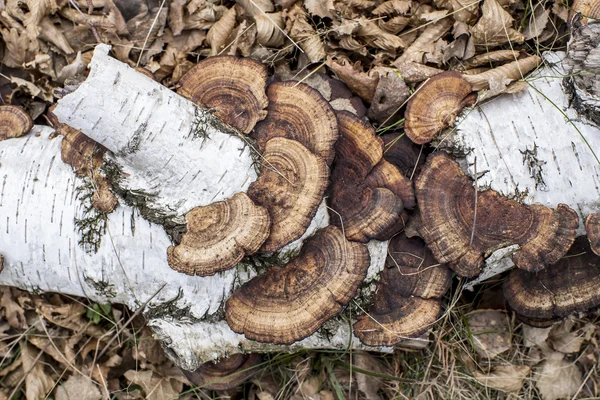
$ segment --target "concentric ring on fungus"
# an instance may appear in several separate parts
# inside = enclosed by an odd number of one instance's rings
[[[370,263],[370,257],[366,245],[346,240],[340,229],[333,226],[329,226],[320,230],[304,242],[300,255],[283,267],[271,267],[268,271],[246,283],[233,293],[226,303],[226,319],[232,330],[252,340],[277,344],[291,344],[312,334],[328,320],[339,313],[357,292],[365,276]]]
[[[11,105],[0,105],[0,141],[8,139],[22,136],[31,130],[33,126],[33,121],[29,114],[24,111],[22,107]]]
[[[465,80],[459,72],[452,71],[441,73],[432,77],[421,87],[417,91],[408,102],[405,114],[405,131],[408,137],[416,144],[424,144],[429,142],[445,128],[452,126],[458,114],[462,109],[475,103],[477,95],[472,89],[471,84]]]
[[[324,159],[314,154],[297,141],[280,137],[269,140],[266,144],[262,162],[261,172],[257,180],[251,184],[247,192],[249,197],[257,204],[267,209],[271,218],[271,233],[261,248],[260,252],[273,252],[302,236],[308,227],[318,208],[328,183],[329,171]]]
[[[248,58],[239,58],[231,56],[214,56],[201,61],[183,76],[179,82],[181,86],[178,91],[179,94],[202,106],[215,110],[215,114],[224,122],[244,133],[249,133],[254,127],[256,123],[266,117],[268,100],[265,92],[267,76],[267,68],[258,61]]]
[[[600,257],[592,253],[585,237],[578,237],[566,256],[561,259],[556,263],[537,273],[533,273],[517,269],[512,270],[504,284],[504,294],[509,305],[525,323],[536,326],[549,326],[556,319],[565,317],[575,312],[584,312],[600,304]]]
[[[565,204],[560,204],[554,209],[537,204],[525,205],[501,196],[493,190],[478,191],[477,196],[477,216],[475,220],[475,190],[472,180],[466,176],[458,164],[447,153],[436,153],[429,156],[416,182],[416,195],[419,206],[422,223],[419,231],[438,261],[446,263],[461,276],[473,277],[478,275],[484,259],[494,251],[517,243],[521,247],[513,256],[513,260],[517,267],[529,271],[539,271],[556,262],[566,253],[574,240],[578,223],[578,215]]]
[[[313,153],[324,158],[330,165],[334,157],[334,145],[338,137],[338,125],[336,116],[332,107],[321,95],[318,91],[305,84],[294,81],[275,82],[267,87],[267,95],[269,99],[267,118],[257,124],[252,135],[257,141],[260,149],[264,149],[267,141],[275,137],[283,137],[296,140]]]
[[[187,231],[183,234],[180,244],[176,246],[170,246],[167,251],[168,263],[172,269],[191,275],[208,276],[233,267],[246,255],[254,254],[269,236],[270,218],[266,209],[257,205],[244,193],[238,193],[226,200],[213,203],[207,206],[196,207],[185,215]]]
[[[591,249],[595,254],[600,255],[600,215],[596,214],[590,214],[586,219],[585,224],[585,228],[587,235],[588,240],[590,244]]]
[[[398,171],[396,167],[383,159],[383,142],[375,133],[373,127],[365,123],[351,113],[342,111],[337,113],[340,135],[335,147],[336,153],[328,199],[329,206],[333,211],[331,223],[344,229],[347,239],[365,243],[371,239],[386,240],[403,228],[402,212],[404,207],[411,208],[415,203],[412,183]]]
[[[400,233],[390,240],[390,245],[386,262],[386,267],[382,273],[381,280],[377,285],[375,296],[372,305],[366,313],[357,317],[357,321],[354,325],[354,331],[356,335],[364,344],[374,346],[389,346],[394,345],[406,339],[419,337],[433,326],[441,311],[441,298],[450,287],[452,274],[446,266],[437,262],[424,242],[418,238],[410,239]]]

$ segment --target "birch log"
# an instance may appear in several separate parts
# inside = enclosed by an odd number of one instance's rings
[[[92,182],[76,176],[70,166],[62,162],[60,152],[62,137],[54,135],[51,128],[36,126],[27,136],[0,142],[0,252],[4,257],[4,270],[0,275],[0,284],[15,286],[34,292],[49,291],[87,297],[97,302],[123,303],[135,310],[143,306],[150,325],[175,363],[186,369],[194,369],[201,363],[241,351],[277,351],[304,348],[364,348],[351,333],[348,319],[357,306],[364,305],[373,288],[372,282],[384,266],[388,242],[369,242],[371,265],[362,292],[343,315],[330,321],[319,331],[305,340],[286,347],[255,343],[232,332],[224,321],[223,305],[234,289],[256,275],[266,265],[263,258],[250,259],[229,270],[210,277],[192,277],[170,270],[165,253],[172,241],[160,222],[176,222],[192,207],[220,200],[245,189],[255,178],[252,150],[247,141],[214,118],[211,114],[108,56],[108,47],[98,46],[91,65],[90,77],[78,90],[61,100],[56,110],[57,116],[108,148],[106,159],[111,167],[108,178],[130,201],[133,196],[133,206],[120,197],[118,207],[110,214],[98,213],[91,205]],[[99,240],[96,252],[80,245],[85,229],[97,231]],[[308,230],[329,224],[326,208],[323,204]]]
[[[570,105],[570,95],[564,81],[567,76],[564,53],[545,53],[546,66],[527,78],[528,88],[520,93],[502,95],[465,112],[461,120],[457,123],[456,132],[447,138],[454,153],[466,156],[464,166],[473,179],[477,170],[477,188],[491,188],[509,197],[520,200],[527,204],[538,203],[554,208],[560,203],[565,203],[576,211],[581,219],[578,234],[584,234],[582,223],[588,214],[600,211],[600,130],[596,124],[585,119]],[[514,266],[510,258],[517,246],[500,250],[486,261],[486,271],[474,282],[479,282]]]

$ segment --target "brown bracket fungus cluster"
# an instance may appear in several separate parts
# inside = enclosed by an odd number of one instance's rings
[[[185,215],[187,232],[183,234],[179,245],[168,247],[168,262],[172,269],[191,275],[208,276],[233,267],[245,256],[257,252],[269,235],[270,229],[270,218],[268,212],[262,207],[258,206],[244,193],[237,193],[229,199],[211,204],[203,207],[196,207]]]
[[[229,56],[218,56],[202,60],[182,77],[179,82],[181,86],[178,91],[179,94],[206,108],[214,109],[217,116],[223,121],[244,133],[249,133],[254,127],[257,122],[265,118],[268,99],[265,91],[267,76],[267,68],[261,63],[249,58],[240,58]]]
[[[383,159],[383,141],[377,137],[373,128],[349,112],[340,111],[338,117],[340,136],[336,144],[336,159],[332,174],[332,182],[329,192],[329,206],[333,210],[332,223],[343,228],[347,238],[354,241],[365,242],[371,239],[387,240],[402,228],[403,224],[402,212],[404,208],[411,208],[415,205],[414,194],[411,182],[400,173],[396,167]]]
[[[420,336],[433,326],[441,311],[441,298],[449,288],[451,283],[451,271],[444,265],[438,264],[433,255],[422,240],[418,238],[410,239],[401,234],[391,239],[386,264],[386,268],[382,273],[381,282],[377,284],[376,292],[372,307],[364,314],[359,316],[354,326],[354,331],[357,337],[365,344],[373,346],[391,346],[409,338],[415,338]]]
[[[33,119],[24,111],[22,107],[10,105],[0,105],[0,141],[8,139],[22,136],[31,130],[33,126]]]
[[[600,215],[596,214],[590,214],[586,219],[585,224],[585,228],[590,246],[591,249],[595,254],[600,255]]]
[[[299,255],[284,267],[273,267],[264,274],[253,279],[242,286],[226,301],[226,319],[232,330],[253,340],[278,344],[291,344],[312,334],[325,322],[340,312],[356,293],[365,276],[370,263],[370,258],[366,245],[346,240],[341,230],[332,225],[320,230],[305,242]]]
[[[405,131],[409,138],[416,144],[424,144],[429,142],[444,129],[453,125],[458,113],[465,107],[473,105],[478,95],[473,92],[471,85],[457,72],[444,72],[430,78],[412,97],[408,102],[405,114]]]
[[[536,326],[550,326],[555,319],[565,317],[574,312],[584,312],[600,304],[600,257],[592,253],[584,237],[578,237],[566,256],[556,263],[537,273],[533,273],[517,269],[512,270],[504,284],[504,293],[509,305],[525,323]]]
[[[252,136],[256,139],[260,149],[264,150],[266,143],[274,137],[283,137],[296,140],[313,153],[325,159],[328,165],[332,162],[334,155],[334,145],[338,137],[338,125],[334,110],[318,91],[305,84],[291,81],[271,83],[266,92],[269,100],[267,117],[256,125],[254,132]]]
[[[182,370],[187,379],[194,385],[198,386],[202,389],[209,390],[221,391],[233,389],[243,383],[259,370],[257,367],[261,360],[260,354],[244,354],[238,353],[230,356],[217,362],[208,362],[202,365],[193,371]]]
[[[446,263],[461,276],[473,277],[478,275],[485,256],[500,248],[516,244],[521,247],[513,256],[513,260],[517,267],[529,271],[539,271],[556,262],[566,253],[574,240],[578,223],[578,215],[565,204],[559,204],[556,210],[540,205],[525,205],[503,197],[493,190],[477,192],[471,179],[466,176],[458,164],[451,157],[444,153],[436,153],[429,157],[416,182],[416,195],[418,200],[422,224],[419,232],[425,240],[438,261]]]
[[[271,218],[271,233],[261,248],[261,252],[271,252],[277,250],[301,236],[305,232],[316,212],[327,186],[329,173],[324,159],[312,153],[305,147],[297,141],[280,137],[276,137],[266,143],[260,176],[248,189],[248,195],[254,202],[268,210]]]

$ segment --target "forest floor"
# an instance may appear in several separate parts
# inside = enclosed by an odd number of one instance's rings
[[[402,111],[407,98],[395,96],[393,79],[383,79],[390,71],[398,75],[407,62],[424,70],[469,70],[472,75],[511,60],[491,59],[472,66],[473,57],[497,50],[511,50],[515,58],[567,49],[569,4],[562,1],[504,0],[345,0],[241,0],[236,3],[226,0],[0,0],[0,94],[3,104],[21,104],[38,124],[51,124],[45,115],[50,107],[84,80],[94,45],[105,42],[113,46],[112,56],[134,67],[143,68],[167,87],[176,88],[180,78],[199,60],[211,55],[226,54],[257,58],[268,65],[271,73],[305,76],[317,72],[339,77],[364,102],[368,115],[380,132],[403,134]],[[548,328],[532,328],[519,322],[502,299],[503,274],[469,292],[462,290],[463,282],[457,278],[444,300],[444,313],[429,333],[427,342],[399,344],[393,354],[384,355],[362,352],[302,351],[291,354],[265,354],[253,377],[236,388],[218,392],[194,385],[168,359],[141,317],[123,307],[92,303],[85,299],[53,294],[31,294],[14,288],[0,287],[0,399],[224,399],[470,399],[569,399],[600,398],[599,348],[599,311],[571,317]],[[494,96],[509,88],[508,80],[494,90]],[[411,94],[417,83],[408,86]],[[390,99],[383,107],[383,97]]]

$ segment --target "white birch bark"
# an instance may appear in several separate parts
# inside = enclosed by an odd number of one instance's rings
[[[479,189],[489,187],[505,195],[529,204],[538,203],[554,208],[560,203],[565,203],[577,212],[580,218],[579,234],[584,234],[582,223],[588,214],[600,211],[600,130],[595,124],[584,119],[571,107],[563,79],[567,74],[563,65],[564,53],[546,53],[545,57],[548,66],[526,78],[530,88],[520,93],[501,95],[484,104],[466,111],[456,127],[456,134],[448,138],[455,151],[466,154],[466,168],[472,179],[477,171],[477,185]],[[488,259],[484,277],[488,278],[514,266],[510,258],[513,251],[500,250],[503,254]]]
[[[0,275],[0,284],[15,286],[34,292],[49,291],[87,297],[97,302],[123,303],[135,311],[151,299],[144,311],[149,323],[175,362],[184,368],[193,369],[203,362],[241,351],[269,351],[304,348],[364,348],[350,332],[348,317],[353,308],[365,306],[365,299],[373,290],[373,281],[384,266],[388,242],[369,242],[369,248],[372,260],[363,290],[344,315],[329,321],[324,328],[305,340],[287,347],[256,343],[232,332],[224,321],[223,305],[234,289],[256,275],[263,265],[245,263],[211,277],[193,277],[170,270],[165,253],[171,241],[162,225],[149,221],[120,198],[118,207],[110,214],[100,214],[90,205],[91,183],[75,176],[70,166],[63,163],[60,154],[61,137],[52,137],[50,128],[37,126],[25,137],[0,141],[0,252],[4,257],[4,270]],[[189,208],[228,197],[226,193],[242,192],[255,177],[250,151],[240,138],[214,129],[201,145],[189,132],[198,114],[196,106],[174,94],[165,92],[154,82],[106,56],[106,49],[101,48],[96,54],[90,81],[62,101],[57,109],[58,116],[114,151],[106,157],[119,166],[119,182],[123,191],[151,194],[145,206],[152,210],[151,217],[162,216],[175,220]],[[327,209],[323,203],[305,235],[329,223]],[[95,86],[120,85],[114,79],[102,78],[103,71],[114,76],[119,73],[124,86],[113,92],[106,92]],[[223,188],[210,179],[220,179],[219,168],[231,175],[230,186]],[[95,235],[97,248],[95,252],[81,245],[81,240],[90,235]],[[127,125],[123,112],[144,117]],[[186,119],[182,125],[164,123],[169,117]],[[189,180],[187,188],[180,188],[174,178]],[[140,94],[136,102],[119,101],[135,97],[121,91]],[[154,112],[139,110],[138,102],[152,108]],[[164,165],[170,157],[181,162]],[[203,172],[189,179],[190,171]],[[111,68],[102,68],[103,62],[109,63]],[[377,350],[391,352],[391,347]],[[155,175],[146,173],[148,167]],[[208,129],[218,126],[210,123]]]

